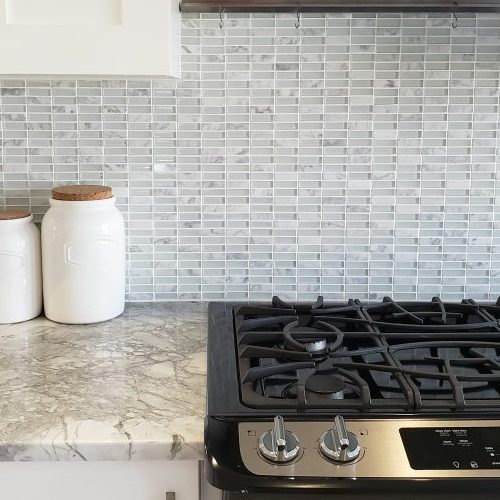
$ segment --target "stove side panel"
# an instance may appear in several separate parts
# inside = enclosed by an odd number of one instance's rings
[[[235,340],[233,321],[233,311],[234,303],[210,303],[208,311],[208,343],[207,358],[208,368],[207,391],[207,414],[211,416],[223,416],[247,412],[248,408],[244,407],[240,402],[240,397]]]

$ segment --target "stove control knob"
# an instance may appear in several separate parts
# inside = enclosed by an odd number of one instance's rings
[[[274,427],[260,436],[259,441],[259,450],[261,455],[266,459],[276,463],[286,463],[291,461],[297,457],[300,450],[299,441],[295,434],[285,429],[284,421],[282,416],[276,416],[274,419]]]
[[[334,427],[323,434],[320,439],[320,450],[323,456],[328,459],[341,464],[350,462],[356,459],[360,454],[361,450],[358,439],[354,433],[347,431],[345,422],[342,416],[336,416],[334,420]]]

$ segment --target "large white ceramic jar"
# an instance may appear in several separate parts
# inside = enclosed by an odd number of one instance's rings
[[[39,230],[32,221],[33,217],[29,211],[16,209],[0,210],[0,323],[14,323],[28,320],[39,315],[42,308],[42,283],[40,237]]]
[[[123,313],[125,301],[125,234],[123,217],[116,207],[111,188],[103,186],[82,185],[60,187],[53,189],[50,206],[42,222],[42,254],[45,315],[51,320],[62,323],[77,324],[95,323],[111,319]]]

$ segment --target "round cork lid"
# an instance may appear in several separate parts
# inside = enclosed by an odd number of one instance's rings
[[[112,188],[100,185],[70,185],[66,186],[55,187],[52,191],[52,196],[54,200],[71,201],[91,201],[108,199],[113,197]]]
[[[0,221],[3,220],[11,220],[22,219],[31,216],[31,212],[29,210],[25,209],[6,209],[4,210],[0,210]]]

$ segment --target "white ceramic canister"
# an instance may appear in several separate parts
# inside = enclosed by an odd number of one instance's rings
[[[44,308],[46,317],[59,323],[80,324],[95,323],[111,319],[123,313],[125,302],[125,233],[123,216],[116,207],[111,188],[103,186],[83,185],[58,187],[53,189],[49,209],[45,215],[42,224],[42,259],[44,294]]]
[[[33,222],[33,217],[29,211],[18,209],[0,210],[0,323],[14,323],[28,320],[40,315],[42,308],[42,280],[41,263],[40,232]]]

